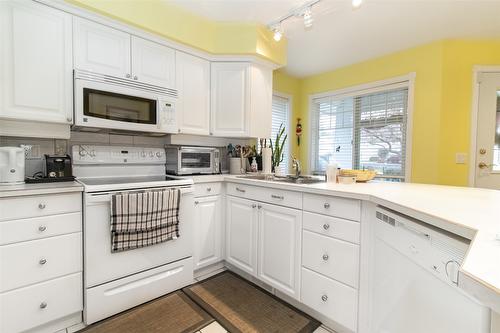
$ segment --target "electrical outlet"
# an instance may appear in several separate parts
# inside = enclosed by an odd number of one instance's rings
[[[37,159],[41,159],[40,146],[41,145],[20,145],[25,151],[25,159],[30,160]]]
[[[467,154],[465,153],[456,153],[456,155],[455,160],[456,164],[466,164]]]

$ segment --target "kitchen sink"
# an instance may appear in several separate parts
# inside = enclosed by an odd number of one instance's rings
[[[250,175],[238,176],[238,178],[250,179],[257,180],[262,180],[279,182],[297,184],[313,184],[325,182],[324,180],[316,178],[309,176],[301,176],[297,178],[290,176],[279,176],[265,175],[259,174],[257,175]]]

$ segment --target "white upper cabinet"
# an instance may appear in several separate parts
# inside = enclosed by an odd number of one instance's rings
[[[72,122],[72,56],[71,15],[34,2],[6,1],[0,1],[0,118],[68,124]]]
[[[272,70],[247,62],[214,62],[211,68],[211,87],[212,91],[211,112],[211,122],[212,134],[216,136],[237,137],[269,137],[271,133],[272,82]]]
[[[175,87],[175,51],[169,47],[134,36],[131,37],[132,53],[132,78],[139,81],[163,87]]]
[[[206,60],[181,52],[176,52],[176,71],[177,87],[179,91],[179,98],[176,106],[179,116],[179,132],[184,134],[207,135],[210,133],[209,121],[210,115],[210,62]]]
[[[215,136],[243,137],[247,135],[249,126],[249,116],[248,112],[250,104],[250,98],[248,89],[250,65],[249,63],[212,63],[211,70],[211,93],[212,115],[211,120],[212,134]]]
[[[75,68],[123,78],[131,78],[131,40],[129,34],[109,27],[76,17],[74,17],[74,50]]]

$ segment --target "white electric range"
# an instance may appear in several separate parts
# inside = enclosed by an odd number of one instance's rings
[[[165,150],[160,148],[123,147],[111,146],[74,145],[72,149],[73,173],[84,187],[84,294],[85,298],[84,317],[85,324],[90,324],[193,283],[193,220],[194,192],[192,179],[165,177]],[[111,253],[110,219],[110,204],[112,195],[117,192],[138,191],[173,187],[181,189],[181,196],[179,214],[179,238],[151,246],[117,253]]]

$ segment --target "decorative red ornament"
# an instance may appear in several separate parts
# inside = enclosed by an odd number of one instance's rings
[[[297,145],[300,146],[300,138],[302,134],[302,124],[300,123],[301,119],[302,118],[297,118],[296,132],[297,140]]]

